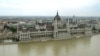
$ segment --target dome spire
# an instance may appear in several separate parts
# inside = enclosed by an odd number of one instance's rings
[[[57,11],[57,16],[58,14],[58,9]]]
[[[55,17],[54,16],[54,20],[60,21],[61,19],[58,13],[58,9],[57,12],[57,13]]]

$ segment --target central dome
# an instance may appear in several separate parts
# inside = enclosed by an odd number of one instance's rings
[[[58,16],[58,12],[57,10],[57,14],[54,18],[54,20],[60,21],[61,19],[59,15]]]

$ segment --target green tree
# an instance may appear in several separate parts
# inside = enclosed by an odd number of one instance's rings
[[[10,29],[8,30],[11,30],[14,34],[17,30],[17,28],[12,26],[8,28]]]

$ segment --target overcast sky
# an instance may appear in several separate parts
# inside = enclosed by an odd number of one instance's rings
[[[0,0],[0,15],[3,16],[27,16],[25,15],[30,16],[54,16],[56,14],[57,10],[59,11],[59,15],[64,16],[70,16],[74,15],[79,16],[100,16],[100,0]]]

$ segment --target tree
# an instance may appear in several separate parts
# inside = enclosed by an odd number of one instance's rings
[[[17,28],[12,26],[8,28],[10,29],[8,30],[11,30],[14,34],[17,30]]]
[[[6,23],[4,26],[4,29],[9,29],[9,27]]]

